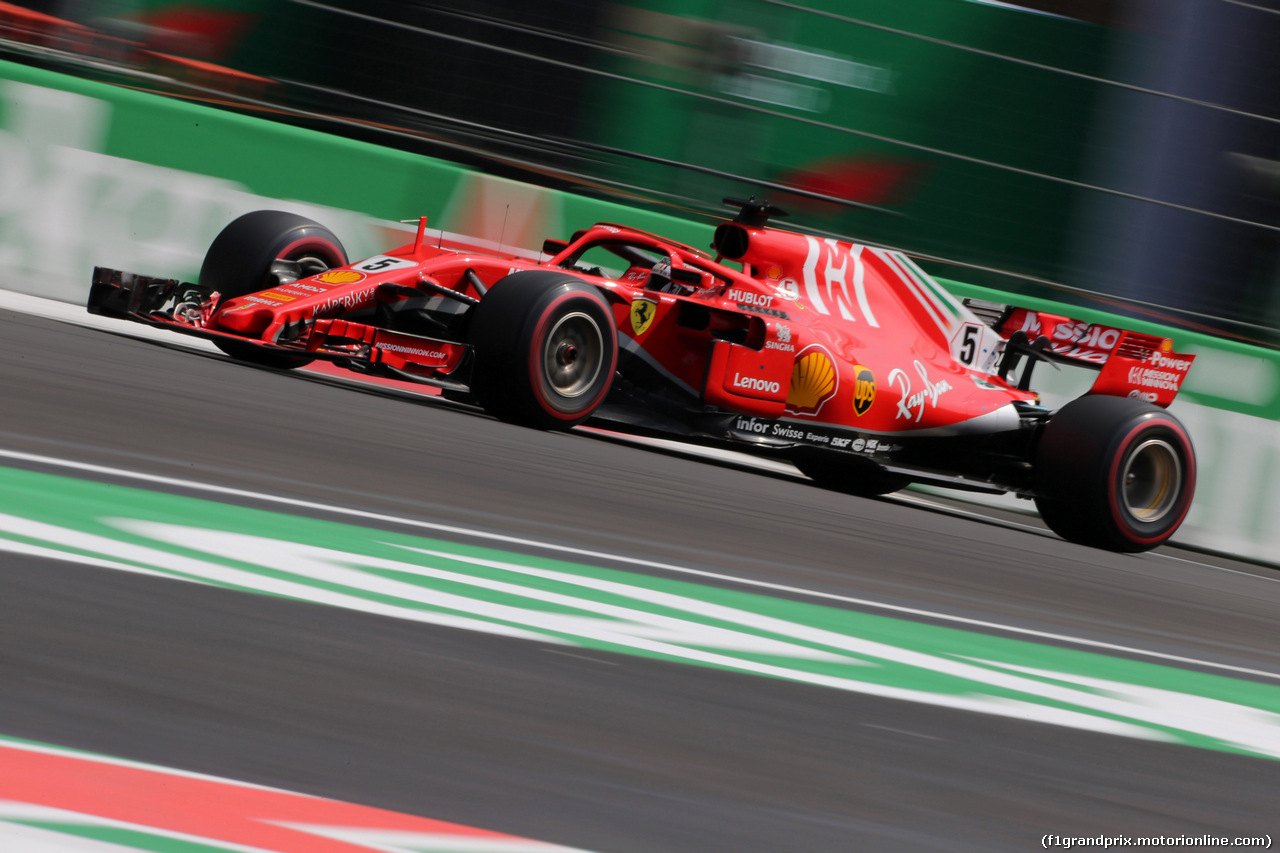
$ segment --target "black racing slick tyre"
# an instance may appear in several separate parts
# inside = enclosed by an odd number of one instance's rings
[[[256,211],[241,216],[225,227],[214,240],[205,256],[198,278],[200,286],[219,293],[226,300],[268,288],[272,263],[277,260],[307,261],[312,269],[337,267],[347,264],[346,251],[336,236],[318,223],[296,214],[280,211]],[[215,338],[214,344],[232,357],[270,367],[291,368],[302,366],[313,360],[302,356],[268,351],[254,344]]]
[[[526,271],[511,274],[495,283],[473,309],[468,338],[475,351],[471,392],[488,413],[508,422],[543,429],[567,429],[586,420],[606,397],[612,385],[618,361],[617,330],[611,309],[597,289],[571,276],[551,271]]]
[[[1034,500],[1045,522],[1055,533],[1072,542],[1122,552],[1141,552],[1162,544],[1178,529],[1189,511],[1196,483],[1196,460],[1192,444],[1184,426],[1164,409],[1136,399],[1097,395],[1075,399],[1052,416],[1039,439],[1033,463]]]

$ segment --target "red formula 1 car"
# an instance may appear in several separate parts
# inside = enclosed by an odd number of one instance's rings
[[[410,379],[441,387],[447,396],[476,403],[497,418],[538,428],[567,428],[594,417],[637,431],[657,432],[782,455],[822,485],[861,495],[886,494],[913,482],[1032,498],[1048,525],[1067,540],[1123,551],[1148,550],[1172,536],[1189,510],[1196,477],[1194,449],[1183,426],[1167,411],[1194,359],[1173,352],[1170,340],[1005,306],[958,301],[902,253],[768,227],[781,212],[766,204],[725,200],[741,210],[714,230],[715,256],[620,224],[601,224],[544,245],[545,261],[446,248],[427,238],[425,217],[412,244],[351,263],[337,237],[318,224],[293,214],[264,210],[237,218],[212,243],[195,284],[96,268],[88,310],[204,337],[238,359],[286,369],[320,358],[359,373]],[[1051,412],[1029,386],[1034,366],[1045,360],[1094,368],[1099,374],[1089,393]]]

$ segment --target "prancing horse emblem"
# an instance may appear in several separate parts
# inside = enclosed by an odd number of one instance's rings
[[[642,298],[638,298],[631,303],[630,320],[632,328],[636,337],[643,335],[652,324],[656,311],[656,302]]]

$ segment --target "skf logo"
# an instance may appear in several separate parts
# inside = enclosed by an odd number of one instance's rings
[[[825,349],[817,345],[810,345],[798,354],[794,364],[790,390],[786,399],[785,412],[797,415],[816,415],[827,400],[834,396],[838,387],[838,377],[832,358]]]
[[[861,365],[854,365],[854,372],[856,379],[853,400],[853,408],[856,416],[862,416],[870,409],[875,399],[876,391],[876,383],[873,371]]]
[[[656,313],[656,302],[648,299],[640,298],[632,301],[630,313],[630,322],[635,336],[638,337],[644,334],[652,324]]]
[[[366,276],[362,273],[351,270],[339,270],[322,273],[316,276],[316,280],[329,284],[349,284],[358,282],[363,280]]]

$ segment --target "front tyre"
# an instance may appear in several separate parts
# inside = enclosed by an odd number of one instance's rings
[[[241,216],[226,226],[213,241],[203,261],[198,280],[201,287],[220,293],[223,299],[234,298],[266,289],[273,285],[272,267],[277,260],[298,263],[306,276],[348,263],[345,249],[332,232],[311,220],[296,214],[280,211],[255,211]],[[295,368],[311,362],[313,358],[266,350],[254,344],[215,338],[214,344],[234,358],[270,367]]]
[[[1191,504],[1196,480],[1196,459],[1189,436],[1180,422],[1163,409],[1139,400],[1099,395],[1075,399],[1054,415],[1044,429],[1035,452],[1033,475],[1036,505],[1047,525],[1062,538],[1081,544],[1125,552],[1146,551],[1167,541],[1183,522]]]
[[[472,311],[469,336],[475,355],[471,390],[479,404],[492,415],[509,422],[542,429],[567,429],[586,420],[605,399],[613,382],[618,357],[617,332],[610,306],[597,289],[563,273],[539,270],[514,273],[495,283]]]

